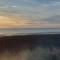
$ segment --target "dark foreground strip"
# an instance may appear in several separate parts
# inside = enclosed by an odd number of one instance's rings
[[[18,54],[16,53],[22,50],[22,49],[29,50],[30,50],[31,53],[28,59],[29,60],[60,60],[60,34],[48,34],[44,35],[46,34],[43,34],[39,35],[22,35],[24,36],[19,35],[15,36],[17,35],[13,36],[6,36],[0,37],[0,53],[2,53],[7,50],[11,53],[15,53]],[[17,59],[16,58],[16,60],[17,60]],[[22,60],[23,60],[23,59],[22,58]],[[26,60],[27,60],[27,59],[26,58]]]

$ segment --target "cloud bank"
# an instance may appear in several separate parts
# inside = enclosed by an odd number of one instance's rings
[[[22,17],[14,16],[0,16],[0,28],[18,28],[16,27],[21,28],[54,28],[58,27],[59,28],[60,27],[60,23],[51,23],[47,21],[34,21],[28,20]]]
[[[56,27],[54,28],[59,27],[60,29],[59,25],[60,27],[60,0],[0,0],[0,27],[21,27],[19,28],[24,27],[34,27],[38,28],[36,27],[41,28],[45,28],[45,27],[49,28],[53,28]]]

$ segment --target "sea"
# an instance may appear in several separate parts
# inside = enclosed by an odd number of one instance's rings
[[[0,34],[2,34],[9,33],[7,34],[12,33],[60,33],[60,28],[3,28],[1,29],[0,30]]]

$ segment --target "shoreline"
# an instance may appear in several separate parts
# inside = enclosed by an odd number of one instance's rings
[[[60,32],[43,32],[39,33],[0,33],[0,37],[7,36],[18,36],[21,35],[19,36],[31,35],[55,35],[53,34],[58,35],[59,34],[60,36]]]

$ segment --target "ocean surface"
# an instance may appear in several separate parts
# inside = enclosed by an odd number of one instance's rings
[[[6,29],[0,29],[0,33],[60,33],[60,28],[8,28]]]

